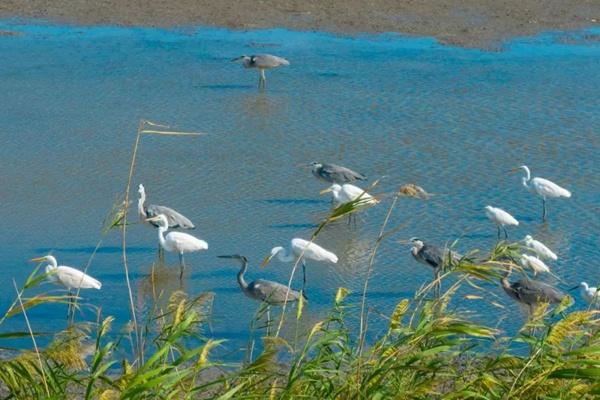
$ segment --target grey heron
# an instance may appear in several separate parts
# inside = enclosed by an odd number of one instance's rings
[[[56,258],[50,255],[31,259],[30,262],[40,262],[47,261],[49,264],[45,266],[45,271],[48,275],[48,279],[52,282],[63,286],[68,290],[69,300],[67,319],[69,317],[72,311],[72,290],[77,289],[101,289],[102,285],[101,282],[79,270],[68,266],[58,265]]]
[[[290,65],[289,61],[284,58],[268,54],[261,54],[257,55],[243,55],[230,60],[233,62],[241,62],[244,68],[254,68],[259,70],[259,88],[266,88],[266,81],[265,70],[277,68],[281,66],[286,66]]]
[[[500,239],[500,228],[504,229],[505,239],[509,237],[505,226],[518,226],[519,222],[510,214],[502,209],[495,207],[489,206],[485,206],[485,211],[486,215],[493,223],[497,225],[498,233],[498,239]]]
[[[333,253],[316,244],[300,238],[293,238],[290,243],[291,252],[289,252],[283,247],[279,246],[272,248],[270,255],[266,257],[261,265],[264,266],[269,263],[272,258],[276,257],[283,262],[296,262],[299,258],[302,265],[303,279],[302,292],[304,292],[306,283],[305,260],[322,261],[324,262],[337,263],[339,258]]]
[[[313,162],[309,166],[313,175],[318,179],[331,183],[342,184],[354,182],[358,180],[366,180],[367,178],[365,175],[354,171],[348,168],[334,164]]]
[[[515,172],[522,169],[525,173],[525,175],[522,179],[522,185],[530,192],[542,197],[543,205],[542,221],[546,221],[546,198],[558,198],[562,197],[567,198],[571,198],[571,192],[549,180],[537,177],[531,178],[531,174],[529,169],[525,164],[511,171]]]
[[[287,301],[291,302],[298,301],[303,294],[280,283],[272,281],[260,279],[247,283],[244,276],[248,267],[248,260],[245,256],[237,255],[223,255],[217,257],[228,259],[234,259],[240,262],[241,267],[237,275],[237,280],[241,290],[247,297],[273,305],[280,305],[285,303],[287,294]]]
[[[148,220],[151,222],[159,222],[158,235],[160,246],[165,250],[171,252],[176,252],[179,254],[180,266],[180,281],[182,279],[185,266],[183,257],[185,253],[200,251],[208,249],[208,245],[206,241],[197,238],[189,234],[181,232],[169,232],[165,237],[164,233],[168,230],[168,220],[166,216],[160,213],[159,215]]]
[[[159,223],[150,219],[160,214],[164,215],[167,219],[169,228],[195,229],[194,224],[186,217],[169,207],[157,205],[151,205],[145,206],[146,196],[144,185],[140,184],[138,190],[140,197],[138,201],[138,213],[142,222],[150,222],[154,227],[159,227]]]
[[[428,244],[418,238],[414,237],[408,240],[412,244],[411,253],[414,259],[421,264],[427,265],[433,269],[436,292],[436,296],[439,297],[441,282],[439,282],[440,273],[445,264],[449,262],[458,262],[461,257],[458,253],[446,249],[442,249],[434,245]]]
[[[527,306],[530,314],[532,313],[534,308],[540,303],[556,304],[561,302],[566,295],[552,286],[545,283],[527,278],[521,279],[515,282],[511,283],[508,280],[512,272],[512,266],[508,266],[505,276],[501,280],[501,286],[508,295],[522,305]]]

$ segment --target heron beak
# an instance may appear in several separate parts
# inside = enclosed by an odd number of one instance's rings
[[[29,262],[42,262],[46,260],[46,258],[44,257],[38,257],[36,258],[30,259]]]
[[[231,62],[236,62],[242,59],[244,57],[240,56],[235,58],[234,58],[229,61]]]
[[[513,174],[517,172],[519,172],[520,168],[514,168],[510,170],[509,169],[508,173]]]
[[[332,190],[329,186],[329,188],[323,190],[318,193],[321,195],[323,195],[329,192],[332,192]]]
[[[405,244],[403,245],[410,244],[412,243],[408,240],[399,240],[398,243],[401,244]]]
[[[149,218],[148,218],[144,221],[149,222],[158,221],[159,219],[159,217],[157,216]]]
[[[260,268],[264,268],[271,260],[273,257],[274,256],[270,255],[266,257],[265,258],[260,265]]]
[[[234,256],[228,255],[220,255],[216,257],[218,258],[229,259],[234,258]]]
[[[576,285],[576,286],[570,289],[568,289],[568,291],[572,291],[577,289],[581,286],[580,285]]]

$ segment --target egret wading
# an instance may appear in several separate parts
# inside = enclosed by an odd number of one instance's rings
[[[493,222],[497,225],[498,231],[498,239],[500,239],[500,228],[504,229],[505,238],[508,238],[508,234],[505,226],[518,226],[519,222],[511,215],[507,212],[499,208],[494,207],[490,206],[486,206],[485,209],[486,216]]]
[[[366,180],[367,178],[365,175],[354,171],[348,168],[334,164],[312,162],[309,166],[313,175],[318,179],[322,180],[329,183],[335,183],[341,185],[354,182],[358,180]]]
[[[505,275],[501,280],[502,287],[506,293],[520,304],[527,307],[530,316],[537,304],[544,303],[555,304],[561,302],[565,296],[565,294],[553,287],[545,283],[538,281],[525,278],[512,283],[511,284],[508,280],[512,272],[512,266],[509,266]]]
[[[526,247],[536,253],[540,257],[546,259],[557,260],[558,258],[556,254],[541,242],[533,239],[531,235],[527,235],[523,240],[525,243]]]
[[[521,263],[524,267],[528,267],[532,269],[535,276],[539,273],[549,273],[550,269],[543,261],[536,257],[531,255],[523,254],[521,256]]]
[[[266,88],[266,81],[265,70],[277,68],[283,66],[288,66],[290,65],[289,61],[284,58],[268,54],[262,54],[258,55],[249,55],[251,56],[243,55],[231,60],[233,62],[241,62],[244,68],[253,68],[259,70],[259,82],[258,87],[263,89]]]
[[[334,208],[344,204],[356,201],[356,206],[359,207],[370,206],[378,204],[380,200],[378,200],[364,190],[356,186],[349,184],[340,185],[340,184],[335,183],[328,188],[320,192],[321,195],[331,192],[333,198]]]
[[[271,253],[263,262],[262,266],[268,264],[273,257],[277,257],[281,262],[295,262],[300,258],[303,274],[303,279],[302,292],[305,292],[306,280],[306,260],[310,260],[314,261],[336,263],[338,262],[338,257],[333,253],[316,244],[300,238],[293,238],[290,243],[291,252],[287,250],[283,247],[279,246],[272,248]]]
[[[149,219],[149,222],[158,222],[159,227],[158,230],[159,245],[165,250],[169,252],[178,252],[180,263],[180,280],[182,280],[185,266],[184,261],[184,253],[196,252],[209,249],[206,241],[197,238],[189,234],[181,232],[170,232],[165,235],[164,234],[168,229],[168,220],[166,216],[161,213],[157,216]]]
[[[546,200],[549,198],[558,198],[562,197],[567,198],[571,198],[571,192],[549,180],[537,177],[531,178],[531,174],[529,168],[525,165],[523,165],[511,171],[525,170],[525,175],[522,179],[522,185],[529,191],[542,197],[543,205],[542,221],[546,221]]]
[[[102,285],[101,282],[79,270],[68,266],[59,266],[55,257],[50,255],[31,259],[30,262],[42,262],[47,261],[49,264],[45,266],[45,271],[48,276],[49,281],[64,286],[68,291],[69,300],[67,318],[69,318],[71,314],[73,306],[72,291],[75,289],[101,289]]]
[[[441,288],[441,283],[439,279],[441,271],[445,263],[454,262],[458,262],[461,257],[458,253],[445,249],[443,250],[436,246],[426,243],[418,238],[414,237],[409,239],[408,243],[412,244],[411,254],[416,261],[433,268],[435,286],[435,291],[436,297],[439,297]],[[403,241],[400,243],[407,243]]]
[[[600,301],[598,297],[597,288],[595,287],[590,287],[586,282],[582,282],[569,290],[571,291],[576,289],[580,289],[580,293],[581,295],[588,305],[592,305],[596,307],[600,306]]]

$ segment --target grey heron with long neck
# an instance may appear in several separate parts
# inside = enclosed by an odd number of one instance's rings
[[[266,81],[265,70],[277,68],[282,66],[286,66],[290,65],[289,61],[284,58],[268,54],[261,54],[257,55],[243,55],[230,60],[233,62],[241,62],[244,67],[248,69],[251,68],[259,70],[259,89],[266,89]]]

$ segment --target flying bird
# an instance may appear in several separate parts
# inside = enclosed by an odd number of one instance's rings
[[[262,54],[258,55],[249,55],[251,56],[243,55],[231,60],[233,62],[241,62],[244,68],[254,68],[259,70],[259,82],[258,86],[263,89],[266,88],[266,83],[265,70],[277,68],[283,66],[288,66],[290,65],[289,61],[284,58],[268,54]]]
[[[49,264],[45,266],[45,271],[48,276],[48,280],[54,283],[64,286],[68,291],[69,297],[69,301],[67,319],[71,314],[73,305],[72,300],[72,291],[76,289],[101,289],[102,286],[101,282],[79,270],[68,266],[59,266],[55,257],[50,255],[31,259],[30,262],[42,262],[47,261]]]
[[[181,232],[168,232],[165,237],[164,233],[168,230],[168,220],[166,216],[160,213],[158,216],[151,218],[149,222],[158,222],[159,227],[158,230],[159,245],[165,250],[169,252],[176,252],[179,254],[180,266],[180,281],[182,279],[185,266],[184,261],[184,253],[196,252],[209,249],[206,241],[197,238],[189,234]]]
[[[334,164],[312,162],[309,166],[313,175],[318,179],[322,180],[329,183],[335,183],[341,185],[354,182],[358,180],[366,180],[367,178],[365,175],[354,171],[348,168]]]
[[[518,226],[519,222],[511,215],[507,212],[499,208],[494,207],[490,206],[486,206],[485,209],[486,216],[493,222],[497,225],[498,229],[498,240],[500,237],[500,228],[504,229],[505,238],[508,238],[508,234],[505,226]]]
[[[511,171],[525,170],[525,175],[522,179],[522,185],[529,191],[543,198],[543,209],[542,220],[546,221],[546,202],[547,198],[558,198],[560,197],[571,198],[571,192],[549,180],[537,177],[531,178],[531,174],[529,169],[525,164]]]
[[[338,257],[333,253],[316,244],[300,238],[293,238],[290,243],[291,252],[287,250],[283,247],[279,246],[272,248],[271,253],[263,262],[262,266],[268,264],[273,257],[277,257],[282,262],[296,262],[299,258],[302,265],[303,275],[303,281],[302,292],[305,292],[306,278],[306,274],[305,270],[306,266],[306,260],[309,260],[321,262],[338,263]]]
[[[526,247],[530,249],[542,258],[547,259],[557,260],[557,255],[551,250],[541,242],[533,239],[531,235],[526,235],[524,240]]]

